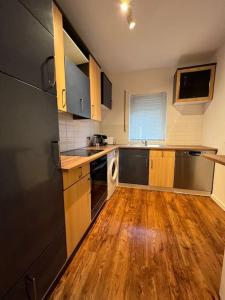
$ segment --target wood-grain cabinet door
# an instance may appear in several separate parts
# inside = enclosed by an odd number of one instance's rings
[[[94,59],[90,55],[89,60],[89,69],[90,85],[90,89],[91,109],[91,119],[99,121],[101,121],[101,70],[100,68]]]
[[[87,175],[65,191],[64,192],[65,219],[66,227],[67,254],[68,258],[70,256],[81,239],[91,222],[91,213],[90,190],[90,175]]]
[[[58,110],[67,112],[66,97],[66,92],[65,71],[64,50],[63,25],[63,21],[61,12],[55,4],[53,4],[53,18],[54,38],[54,42],[55,64],[56,82],[57,98]]]
[[[152,150],[154,151],[150,151],[149,176],[149,185],[153,186],[162,187],[173,188],[174,178],[175,156],[175,151],[160,151],[156,150],[156,151]]]

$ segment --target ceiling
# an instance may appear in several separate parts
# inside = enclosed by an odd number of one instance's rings
[[[225,0],[132,0],[133,11],[137,24],[134,30],[130,31],[125,17],[120,11],[119,4],[119,0],[59,0],[57,1],[78,33],[104,69],[111,73],[124,72],[151,68],[174,67],[187,57],[194,55],[204,55],[216,50],[223,42],[225,34]]]

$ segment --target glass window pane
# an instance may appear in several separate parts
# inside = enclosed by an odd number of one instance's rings
[[[129,138],[131,140],[139,140],[143,139],[148,140],[165,140],[166,113],[166,109],[167,101],[166,93],[157,93],[159,94],[143,95],[132,95],[130,101],[130,115]]]

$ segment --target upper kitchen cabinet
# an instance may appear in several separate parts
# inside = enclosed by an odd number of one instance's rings
[[[66,87],[67,107],[67,111],[73,114],[75,118],[90,118],[90,85],[89,78],[79,69],[77,65],[72,62],[66,57],[65,59],[66,81]]]
[[[63,20],[61,12],[55,4],[53,4],[53,15],[54,35],[54,39],[55,61],[55,66],[56,80],[57,98],[58,110],[67,112],[66,97],[66,93],[65,72],[64,51],[64,46],[63,25]]]
[[[63,26],[63,18],[62,14],[56,5],[54,3],[53,7],[54,23],[54,35],[55,57],[56,80],[58,109],[62,111],[68,112],[74,115],[74,117],[81,118],[90,118],[90,85],[88,76],[77,66],[80,65],[82,66],[88,63],[88,59],[84,55],[78,47],[74,41],[64,29]]]
[[[174,104],[200,103],[204,103],[212,100],[213,96],[215,77],[216,67],[216,63],[212,64],[204,65],[192,67],[179,68],[176,72],[174,78]]]
[[[104,72],[102,72],[101,75],[101,104],[106,107],[110,109],[112,108],[112,84]]]
[[[31,13],[53,36],[53,29],[52,10],[52,4],[53,4],[52,0],[20,0],[20,1]]]
[[[101,70],[99,66],[95,60],[92,56],[89,56],[89,69],[90,87],[90,91],[91,111],[91,119],[98,121],[101,121]]]
[[[55,94],[54,54],[54,46],[53,37],[40,23],[25,6],[18,1],[12,0],[0,1],[0,34],[1,46],[0,71],[29,84],[51,93]],[[42,1],[36,1],[36,11],[38,11],[39,3],[44,3],[44,0]],[[50,12],[49,13],[49,18],[53,18]],[[29,1],[30,5],[34,1]]]
[[[87,59],[72,39],[64,29],[63,33],[64,37],[65,64],[66,91],[67,112],[72,113],[75,118],[90,118],[90,83],[89,78],[81,68],[79,68],[79,65],[82,66],[88,63]]]

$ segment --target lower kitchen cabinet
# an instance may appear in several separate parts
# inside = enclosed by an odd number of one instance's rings
[[[150,161],[149,166],[149,185],[159,187],[165,187],[172,188],[174,183],[174,179],[175,157],[175,151],[166,151],[152,150],[149,157]]]
[[[90,173],[79,180],[67,189],[64,192],[65,221],[66,227],[67,258],[70,256],[88,228],[91,222],[91,202]]]
[[[120,149],[119,154],[119,181],[120,183],[124,183],[142,185],[148,185],[148,178],[149,154],[149,150],[141,149],[127,149],[123,148],[125,149]]]
[[[10,291],[6,296],[0,299],[9,300],[18,300],[33,299],[38,300],[43,298],[59,272],[65,263],[66,252],[65,243],[65,233],[64,228],[56,238],[47,248],[40,256],[31,266],[28,270]]]

